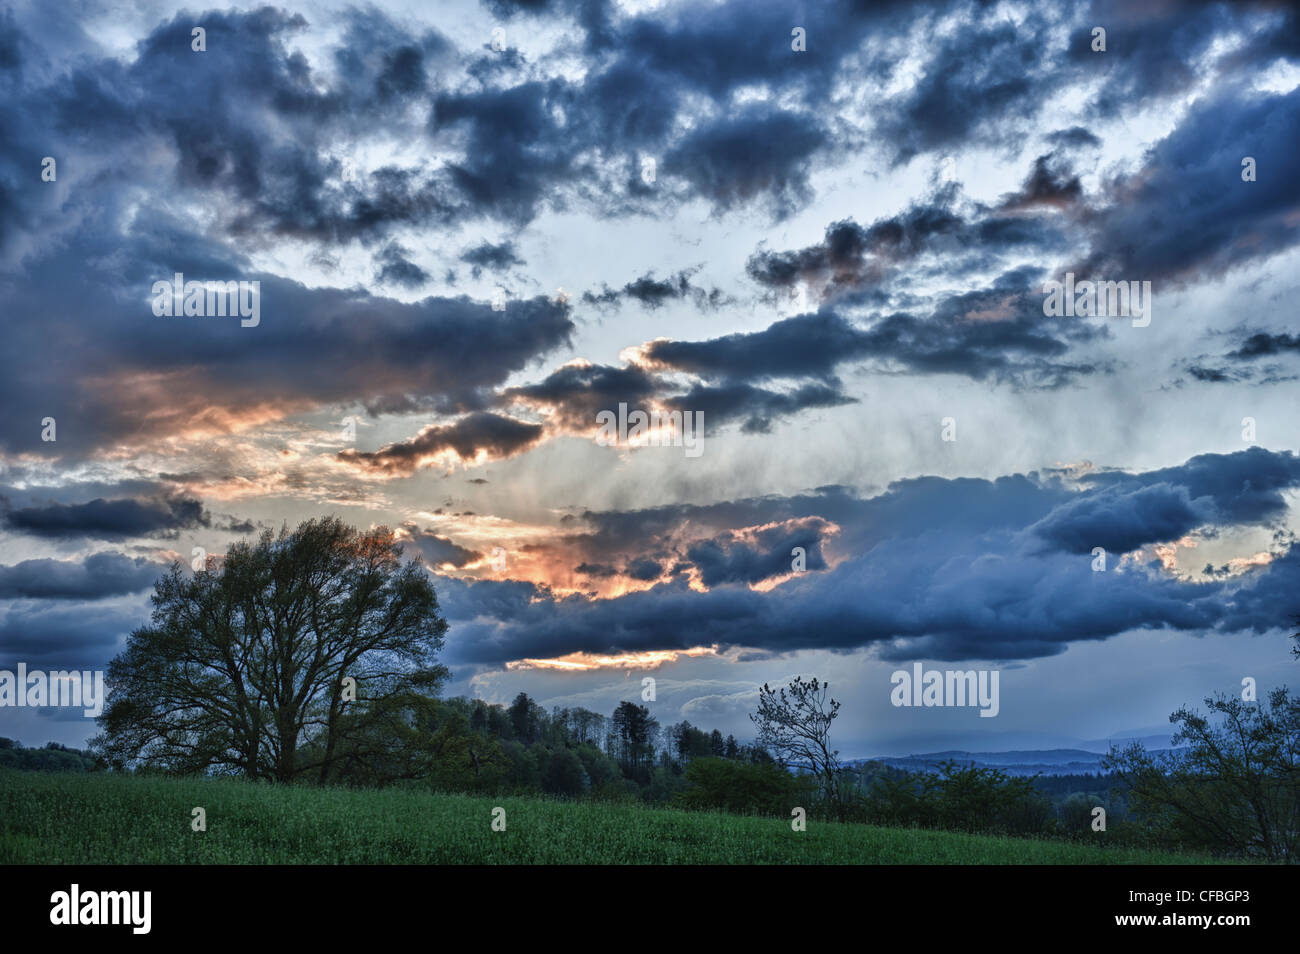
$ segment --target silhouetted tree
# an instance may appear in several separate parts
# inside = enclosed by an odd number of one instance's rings
[[[840,703],[828,697],[829,685],[821,683],[815,677],[808,681],[798,676],[786,687],[775,690],[764,684],[760,691],[758,711],[749,716],[758,729],[758,745],[770,747],[783,765],[797,767],[818,778],[826,801],[840,817],[844,817],[844,807],[840,797],[838,752],[830,748],[829,734],[832,723],[838,714]]]
[[[510,720],[516,739],[527,744],[537,741],[540,727],[540,717],[542,713],[540,707],[522,691],[515,698],[508,710]]]
[[[360,747],[385,744],[386,735],[364,732],[368,715],[388,719],[434,695],[448,671],[434,662],[447,627],[425,568],[400,561],[402,550],[386,527],[362,533],[332,517],[301,523],[295,531],[264,532],[256,543],[235,543],[218,568],[215,560],[191,576],[177,563],[155,584],[152,623],[131,633],[124,651],[109,665],[111,689],[96,744],[112,764],[153,766],[177,772],[238,771],[249,777],[287,781],[313,769],[325,783],[346,734]],[[309,762],[299,759],[304,748],[312,751]]]
[[[709,754],[714,757],[722,757],[725,753],[725,742],[724,738],[719,730],[715,729],[710,733],[709,740]]]
[[[1285,687],[1272,691],[1264,704],[1221,695],[1204,700],[1217,722],[1184,707],[1169,718],[1181,726],[1172,739],[1173,748],[1161,754],[1148,753],[1137,741],[1122,749],[1112,749],[1102,762],[1131,786],[1133,803],[1138,809],[1168,822],[1183,841],[1294,863],[1300,838],[1300,699],[1292,698]]]
[[[658,724],[647,708],[624,700],[618,707],[611,720],[617,759],[625,775],[631,778],[641,778],[643,771],[653,760],[653,740]]]

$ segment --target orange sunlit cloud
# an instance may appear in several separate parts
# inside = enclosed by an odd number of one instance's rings
[[[1191,533],[1176,541],[1149,545],[1149,550],[1159,562],[1164,571],[1182,579],[1204,579],[1207,574],[1198,567],[1191,569],[1179,564],[1180,550],[1195,550],[1205,542]],[[1235,576],[1256,567],[1267,566],[1277,558],[1277,554],[1260,550],[1252,555],[1233,557],[1224,560],[1223,567],[1228,576]],[[1147,560],[1148,548],[1144,547],[1121,556],[1121,565],[1140,564]],[[1203,565],[1205,561],[1201,559],[1196,562]]]
[[[508,670],[544,669],[566,671],[588,671],[608,669],[656,669],[666,663],[674,662],[681,658],[692,658],[719,655],[716,646],[706,647],[695,647],[683,650],[657,650],[606,655],[577,652],[549,659],[525,659],[509,662],[505,665]]]
[[[1276,559],[1276,555],[1268,552],[1262,551],[1251,556],[1234,558],[1227,561],[1227,565],[1231,573],[1236,574],[1251,568],[1268,565]]]

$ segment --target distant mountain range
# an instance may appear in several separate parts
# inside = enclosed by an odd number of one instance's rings
[[[1086,774],[1102,772],[1101,758],[1113,745],[1122,746],[1134,741],[1140,742],[1149,751],[1156,752],[1171,748],[1171,733],[1166,732],[1153,734],[1124,733],[1108,739],[1081,741],[1070,747],[975,752],[957,749],[911,754],[903,756],[891,755],[846,760],[845,765],[874,762],[909,771],[935,771],[941,763],[951,760],[961,764],[973,764],[983,767],[999,769],[1011,775],[1032,775],[1038,773],[1045,775]]]

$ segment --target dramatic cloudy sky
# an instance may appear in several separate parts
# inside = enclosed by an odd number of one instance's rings
[[[656,678],[655,716],[746,735],[758,685],[808,673],[828,679],[843,708],[836,732],[842,754],[1052,745],[1163,726],[1170,710],[1255,677],[1262,689],[1297,679],[1285,629],[1300,609],[1300,327],[1300,15],[1291,3],[805,3],[573,0],[356,6],[325,2],[201,11],[159,2],[17,0],[0,11],[0,401],[0,668],[102,668],[148,614],[151,583],[167,562],[322,513],[395,529],[428,565],[449,622],[450,693],[609,710]],[[890,672],[913,665],[1001,670],[1001,714],[891,707]],[[260,281],[260,322],[153,314],[151,286],[179,271],[189,279]],[[1150,319],[1045,316],[1043,283],[1064,277],[1152,283]],[[598,442],[596,414],[619,407],[703,412],[703,451]],[[0,735],[78,743],[94,731],[83,717],[0,709]]]

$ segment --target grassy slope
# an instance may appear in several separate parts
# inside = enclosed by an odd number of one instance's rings
[[[806,832],[794,833],[788,821],[597,803],[567,803],[545,799],[436,795],[397,790],[371,791],[275,787],[230,780],[186,780],[0,771],[0,863],[289,863],[541,863],[755,863],[1160,864],[1209,862],[1205,857],[1029,840],[810,822]],[[191,809],[206,808],[208,831],[191,832]],[[506,809],[507,831],[491,831],[491,810],[498,805]]]

